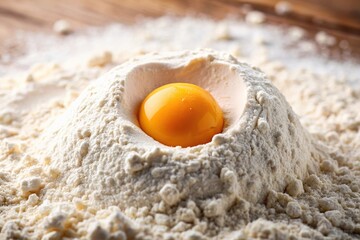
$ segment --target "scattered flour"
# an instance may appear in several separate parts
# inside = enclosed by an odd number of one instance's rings
[[[312,48],[316,46],[300,28],[290,32],[255,21],[256,25],[228,19],[218,22],[206,19],[162,17],[130,27],[115,25],[82,35],[70,35],[61,46],[56,38],[35,36],[29,39],[45,38],[46,50],[31,42],[27,43],[28,53],[11,66],[1,66],[0,69],[26,72],[1,76],[0,100],[0,238],[11,239],[242,239],[356,239],[360,237],[360,117],[358,109],[360,95],[358,63],[329,61],[309,51],[305,58],[302,51],[288,50],[289,44],[305,44]],[[134,109],[144,96],[159,85],[176,80],[193,82],[212,92],[224,111],[228,123],[223,133],[216,135],[210,143],[190,148],[170,148],[154,141],[138,129]],[[208,50],[182,51],[200,47],[214,48],[223,52]],[[165,52],[170,50],[182,50],[179,52]],[[246,62],[256,67],[241,63]]]

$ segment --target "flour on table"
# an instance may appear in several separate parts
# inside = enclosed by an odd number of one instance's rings
[[[7,239],[198,239],[297,238],[320,239],[357,239],[360,235],[360,181],[359,174],[360,164],[359,139],[360,117],[357,107],[360,96],[358,64],[349,61],[341,63],[311,54],[315,51],[303,51],[301,47],[316,48],[303,29],[294,26],[290,31],[262,23],[265,18],[248,16],[251,24],[229,18],[218,22],[209,19],[164,17],[139,23],[133,26],[113,25],[83,33],[75,33],[65,38],[37,35],[26,38],[23,56],[18,57],[14,64],[0,67],[0,72],[8,74],[1,77],[0,98],[0,237]],[[216,135],[210,143],[190,148],[173,148],[162,145],[143,133],[138,126],[134,109],[144,96],[159,85],[180,80],[198,84],[212,93],[223,110],[227,122],[223,133]],[[215,50],[184,50],[195,48],[211,48]],[[40,45],[36,39],[44,39]]]

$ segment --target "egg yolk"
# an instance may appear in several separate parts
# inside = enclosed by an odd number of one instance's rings
[[[223,128],[223,115],[219,106],[210,93],[200,87],[193,84],[185,83],[172,83],[160,87],[151,92],[143,101],[140,108],[138,117],[140,125],[143,131],[156,140],[163,144],[170,146],[175,146],[188,147],[206,143],[211,141],[212,137],[216,134],[221,132]]]

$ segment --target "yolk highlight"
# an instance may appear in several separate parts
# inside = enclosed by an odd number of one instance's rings
[[[206,143],[211,141],[212,137],[216,134],[221,132],[223,128],[223,115],[219,106],[210,93],[200,87],[193,84],[185,83],[172,83],[160,87],[151,92],[143,101],[140,108],[138,117],[140,125],[143,131],[156,140],[168,146],[175,146],[188,147]]]

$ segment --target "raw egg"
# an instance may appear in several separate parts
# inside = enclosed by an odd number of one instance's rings
[[[144,132],[160,143],[170,146],[174,146],[189,147],[210,142],[213,136],[218,133],[222,132],[224,120],[222,111],[218,104],[209,92],[196,85],[187,83],[171,83],[160,87],[151,92],[143,101],[140,107],[138,117],[140,126]]]

